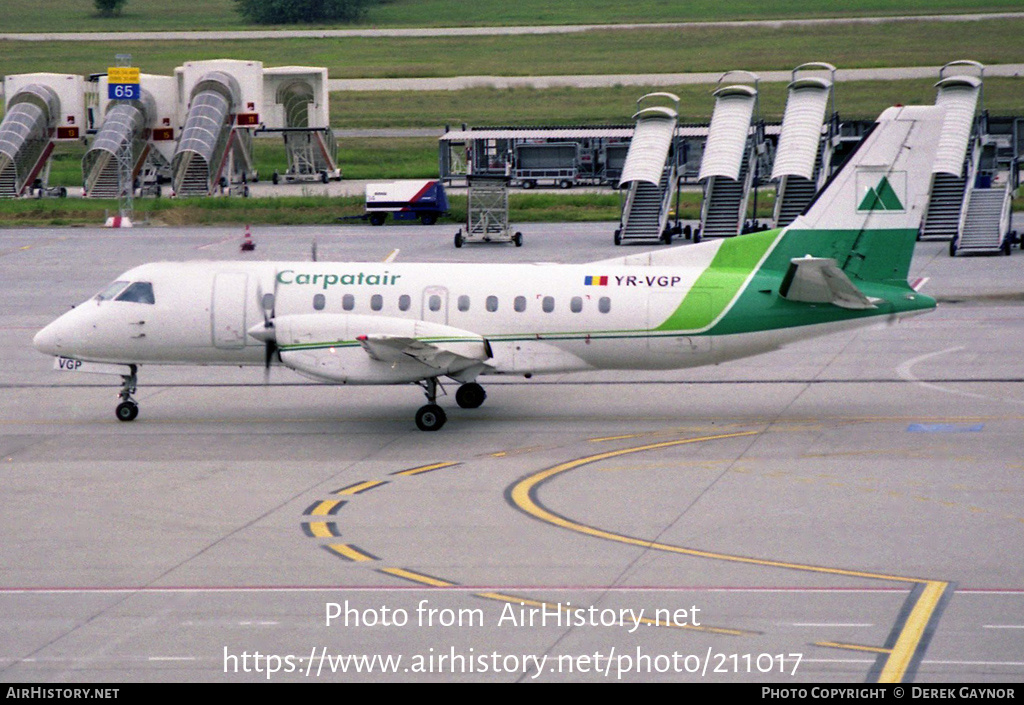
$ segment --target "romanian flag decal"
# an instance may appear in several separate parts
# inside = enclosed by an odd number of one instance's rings
[[[584,284],[587,286],[608,286],[608,276],[585,276]]]

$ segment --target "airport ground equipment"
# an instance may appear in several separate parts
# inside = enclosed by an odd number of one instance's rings
[[[469,177],[467,209],[467,225],[464,232],[460,227],[454,237],[454,246],[459,249],[465,243],[470,242],[491,243],[513,243],[517,248],[523,244],[522,232],[513,232],[509,223],[508,180],[501,177]]]
[[[119,197],[118,152],[130,146],[132,187],[141,194],[161,195],[161,182],[169,181],[171,176],[170,161],[173,156],[175,131],[174,125],[177,109],[174,77],[140,74],[140,96],[137,100],[109,99],[107,76],[97,76],[97,113],[102,116],[99,127],[82,161],[83,179],[83,197],[114,198]]]
[[[425,225],[430,225],[436,222],[438,218],[447,213],[449,207],[447,198],[442,181],[435,179],[429,180],[403,180],[369,183],[365,187],[366,196],[364,217],[373,225],[382,225],[390,214],[395,221],[418,220]]]
[[[5,114],[0,126],[0,197],[16,197],[31,194],[34,190],[37,195],[66,195],[66,188],[49,189],[48,184],[50,157],[57,143],[76,141],[85,135],[85,105],[84,78],[78,75],[43,73],[31,74],[9,75],[4,78]]]
[[[952,241],[958,239],[964,224],[965,207],[971,190],[969,186],[975,177],[981,152],[980,117],[979,111],[982,91],[983,66],[974,62],[953,62],[941,68],[937,88],[936,103],[945,107],[946,115],[932,176],[931,191],[927,209],[919,239],[940,239]]]
[[[287,155],[287,166],[283,173],[275,171],[272,177],[273,183],[288,182],[326,182],[342,179],[337,157],[337,145],[329,120],[329,98],[327,88],[327,68],[317,67],[286,66],[268,68],[263,71],[264,95],[267,101],[263,111],[264,121],[260,132],[277,132],[282,135]]]
[[[172,161],[173,191],[176,196],[204,196],[219,193],[240,193],[248,196],[248,182],[258,179],[252,156],[252,137],[260,122],[259,110],[263,103],[263,68],[261,62],[226,60],[187,62],[174,70],[180,96],[188,95],[180,136]]]
[[[439,176],[448,185],[465,185],[469,176],[512,178],[515,183],[527,188],[544,184],[567,187],[574,185],[616,185],[624,162],[626,151],[633,132],[633,126],[613,125],[598,127],[487,127],[446,130],[439,140]]]
[[[1016,236],[1011,229],[1012,194],[1019,181],[1015,148],[1011,141],[991,132],[982,101],[984,66],[978,62],[961,60],[947,63],[940,71],[935,104],[945,108],[945,117],[934,166],[927,210],[920,234],[921,239],[950,239],[950,255],[967,254],[1009,254]]]
[[[729,71],[718,80],[719,87],[714,91],[715,105],[703,153],[698,180],[702,183],[704,191],[701,215],[701,237],[729,237],[743,233],[745,215],[757,162],[757,151],[764,146],[763,132],[755,121],[759,80],[756,74],[742,71]],[[741,84],[721,85],[734,74],[745,74],[754,85]]]
[[[513,180],[526,190],[542,184],[556,185],[563,189],[571,188],[578,181],[581,158],[579,145],[574,142],[555,142],[539,144],[520,144],[515,146],[512,175]]]
[[[789,224],[807,208],[830,173],[830,167],[834,138],[838,130],[838,121],[834,103],[834,80],[836,68],[828,63],[813,62],[800,65],[793,69],[781,131],[774,157],[771,178],[776,184],[774,222],[776,227],[783,227]]]
[[[673,197],[679,188],[676,164],[677,144],[676,133],[679,97],[670,93],[650,93],[637,100],[637,111],[633,116],[636,126],[619,180],[618,188],[627,190],[619,225],[614,234],[614,241],[617,246],[626,240],[652,239],[670,243],[678,228],[669,224],[669,213]],[[672,103],[673,107],[658,105],[641,106],[659,101]]]

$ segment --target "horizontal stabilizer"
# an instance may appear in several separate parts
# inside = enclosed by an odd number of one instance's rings
[[[808,257],[793,259],[780,287],[779,295],[788,300],[809,303],[829,303],[844,309],[857,310],[873,309],[878,307],[858,289],[832,258]]]

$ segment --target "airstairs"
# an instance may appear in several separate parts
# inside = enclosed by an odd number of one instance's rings
[[[952,254],[988,254],[1001,253],[1010,254],[1010,243],[1006,238],[1009,227],[1010,207],[1010,192],[1008,188],[971,189],[966,211],[966,217],[962,231],[952,250]]]
[[[316,99],[314,88],[306,81],[298,79],[281,86],[277,92],[276,100],[283,107],[285,126],[282,131],[289,166],[284,176],[287,180],[306,180],[319,179],[325,183],[332,178],[341,178],[337,160],[337,143],[331,128],[311,128],[310,109]],[[274,183],[278,182],[281,176],[274,172]]]
[[[147,137],[155,111],[155,104],[151,95],[143,90],[141,101],[113,101],[108,108],[101,127],[83,159],[83,196],[99,198],[120,198],[118,151],[130,145],[132,152],[132,183],[126,186],[133,189],[135,178],[140,172],[150,153],[150,147]]]
[[[670,243],[674,230],[668,223],[671,202],[677,188],[675,136],[678,117],[678,97],[670,93],[650,93],[637,100],[638,109],[642,103],[665,99],[674,103],[674,107],[653,106],[640,109],[633,115],[636,125],[619,181],[620,189],[628,189],[620,220],[614,239],[616,246],[626,240],[653,239]]]
[[[45,85],[33,84],[24,87],[8,101],[7,111],[0,126],[0,197],[17,197],[32,189],[34,182],[48,167],[49,156],[54,148],[55,124],[59,118],[60,102],[56,93]]]
[[[983,87],[984,66],[974,61],[955,61],[945,65],[940,71],[936,104],[946,107],[946,114],[936,156],[929,204],[920,237],[950,239],[950,256],[961,254],[1010,254],[1014,238],[1010,232],[1012,192],[1016,184],[1016,170],[1011,160],[1001,158],[998,139],[988,134],[986,114],[979,111]]]
[[[754,123],[757,101],[756,74],[746,74],[754,78],[754,86],[740,84],[721,87],[713,92],[716,100],[698,177],[704,188],[701,217],[701,237],[726,237],[739,235],[742,231],[756,163],[757,131]],[[719,85],[727,77],[735,72],[729,72],[719,79]]]
[[[801,65],[793,70],[778,146],[775,156],[771,178],[777,185],[774,219],[776,227],[783,227],[789,224],[806,209],[813,199],[830,170],[832,137],[835,124],[834,94],[833,94],[835,67],[829,64],[816,62]],[[819,74],[827,71],[827,78]]]
[[[964,224],[965,205],[969,197],[968,185],[973,181],[979,156],[977,126],[977,113],[982,87],[981,75],[984,67],[974,62],[954,62],[943,67],[937,85],[936,104],[946,107],[946,114],[933,170],[931,194],[920,234],[921,239],[957,240]],[[977,70],[978,76],[964,75],[944,76],[945,72],[954,66],[973,65]]]
[[[194,87],[188,112],[172,162],[172,185],[175,196],[208,196],[239,182],[243,183],[256,174],[252,157],[252,134],[250,128],[235,126],[234,120],[238,107],[240,91],[236,78],[222,71],[214,71],[204,76]]]

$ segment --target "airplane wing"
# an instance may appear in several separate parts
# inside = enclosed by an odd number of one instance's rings
[[[810,303],[829,303],[844,309],[861,310],[878,308],[873,301],[863,294],[842,270],[832,258],[808,257],[793,259],[780,287],[779,295],[789,300]]]
[[[492,357],[490,346],[486,339],[443,341],[427,341],[410,337],[375,334],[358,336],[357,340],[372,359],[383,362],[401,362],[411,358],[431,367],[441,370],[449,370],[466,367],[484,362]]]

